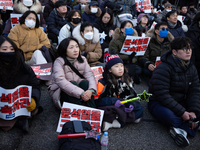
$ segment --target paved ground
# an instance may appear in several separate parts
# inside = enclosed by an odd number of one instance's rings
[[[56,133],[57,126],[60,113],[53,105],[51,101],[50,97],[47,91],[47,87],[43,85],[41,87],[42,92],[41,103],[44,109],[43,113],[29,120],[30,128],[29,132],[25,134],[19,129],[15,128],[7,132],[0,130],[0,135],[1,139],[0,146],[0,150],[58,150],[58,141],[57,137],[58,133]],[[130,124],[123,128],[119,129],[109,129],[109,147],[108,145],[109,150],[170,150],[177,150],[181,149],[174,143],[173,139],[169,136],[167,127],[163,126],[159,123],[148,113],[147,106],[147,102],[143,102],[141,103],[144,108],[144,115],[142,123],[137,124]],[[190,144],[185,150],[200,150],[200,131],[199,131],[194,139],[189,138]],[[140,93],[145,89],[146,90],[148,89],[147,84],[144,79],[140,85],[135,85],[137,92]]]

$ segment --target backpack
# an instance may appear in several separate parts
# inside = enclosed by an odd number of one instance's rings
[[[73,137],[71,138],[63,138],[59,139],[59,150],[101,150],[101,145],[99,141],[92,138],[87,138],[87,139],[84,137]],[[69,121],[64,124],[61,132],[60,135],[65,134],[71,134],[75,133],[73,122],[74,121]],[[82,125],[84,131],[90,131],[92,129],[89,123],[84,121],[81,121]]]

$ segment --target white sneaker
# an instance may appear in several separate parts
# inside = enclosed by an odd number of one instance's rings
[[[103,122],[103,131],[106,131],[110,128],[120,128],[121,126],[121,125],[116,119],[111,123],[107,122]]]
[[[187,132],[184,130],[179,128],[171,127],[170,128],[169,133],[172,137],[177,145],[181,147],[185,147],[189,145],[190,144],[188,139],[187,138]]]
[[[137,123],[141,122],[141,119],[143,118],[139,118],[135,120],[134,123],[139,124]]]

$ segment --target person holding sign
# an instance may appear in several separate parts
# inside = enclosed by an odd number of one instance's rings
[[[47,61],[45,57],[43,55],[41,51],[41,49],[46,49],[48,52],[48,48],[51,46],[49,40],[47,36],[39,26],[39,20],[37,14],[33,11],[26,11],[22,16],[20,20],[20,24],[18,24],[14,27],[11,30],[8,36],[17,45],[17,47],[21,49],[24,53],[26,63],[30,65],[38,64],[42,64],[47,63]]]
[[[76,104],[83,105],[95,108],[96,106],[94,100],[94,95],[96,95],[97,88],[96,85],[96,81],[93,73],[85,57],[80,55],[80,50],[78,42],[75,38],[70,37],[65,39],[60,43],[60,44],[58,48],[58,55],[59,57],[55,60],[53,68],[52,79],[52,83],[49,87],[49,91],[53,101],[57,108],[61,109],[63,102],[67,102]]]
[[[31,68],[31,67],[24,63],[21,50],[18,49],[16,45],[12,40],[7,37],[4,37],[0,36],[0,87],[6,89],[13,89],[20,85],[29,86],[33,87],[32,88],[31,101],[29,106],[27,103],[27,110],[32,113],[30,115],[34,115],[41,112],[43,108],[39,105],[40,95],[40,86],[35,74]],[[23,117],[17,117],[11,120],[6,120],[0,119],[0,128],[6,131],[11,129],[14,125],[18,127],[24,131],[28,131],[28,122],[27,118]],[[14,97],[19,106],[19,102],[16,98],[18,93],[13,93],[11,97],[9,99],[13,101]],[[1,94],[0,101],[5,101],[5,99]],[[4,113],[9,111],[9,106],[7,110],[4,109]],[[1,107],[0,113],[3,113],[3,108]]]
[[[161,22],[157,24],[156,24],[155,28],[152,29],[148,31],[146,36],[149,37],[151,37],[149,44],[146,51],[145,52],[144,57],[140,58],[140,63],[142,67],[143,65],[143,72],[146,76],[151,77],[152,73],[155,69],[156,67],[155,65],[156,61],[156,57],[160,56],[170,49],[171,48],[170,44],[171,42],[174,38],[172,34],[168,31],[167,30],[168,26],[166,22]]]
[[[172,137],[178,146],[185,147],[189,145],[189,141],[187,138],[187,134],[188,134],[194,137],[199,125],[195,120],[193,123],[193,119],[200,117],[200,85],[197,70],[193,64],[190,60],[192,53],[192,43],[190,39],[186,37],[176,37],[171,43],[171,49],[162,55],[161,60],[162,61],[157,67],[153,73],[150,81],[149,88],[149,92],[153,94],[149,99],[148,107],[151,114],[152,114],[162,123],[170,127],[169,132]]]
[[[97,90],[98,88],[97,95],[98,99],[97,102],[97,106],[101,109],[105,110],[103,130],[105,131],[112,127],[116,127],[118,128],[122,127],[127,123],[139,123],[143,114],[143,109],[139,101],[135,101],[129,102],[125,104],[121,103],[120,101],[126,100],[130,98],[136,97],[137,95],[134,89],[132,79],[129,77],[127,69],[124,66],[122,59],[117,55],[110,55],[106,60],[107,64],[103,74],[103,79],[98,80]],[[107,117],[109,116],[119,116],[117,121],[115,117]]]
[[[138,75],[142,73],[142,69],[141,67],[137,65],[138,57],[135,57],[135,53],[136,54],[134,51],[131,55],[121,54],[120,53],[120,52],[122,48],[127,35],[138,36],[137,31],[132,27],[134,27],[131,21],[127,20],[128,21],[124,21],[121,25],[120,28],[116,28],[113,34],[113,38],[109,45],[109,53],[112,54],[118,54],[119,56],[123,61],[125,66],[128,70],[129,76],[133,78],[134,78],[134,82],[139,84],[141,81],[141,80]]]

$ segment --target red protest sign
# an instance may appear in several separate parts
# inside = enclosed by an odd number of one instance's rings
[[[158,56],[156,57],[156,61],[155,65],[156,67],[161,63],[160,56]]]
[[[5,7],[6,10],[13,10],[13,1],[11,0],[0,0],[0,9],[3,9]]]
[[[120,53],[129,55],[133,52],[136,52],[136,56],[143,56],[147,48],[148,44],[150,40],[150,37],[141,37],[131,36],[127,36],[125,40],[121,50]]]
[[[91,67],[91,71],[92,70],[96,80],[97,85],[98,84],[98,80],[104,77],[102,75],[103,71],[103,67],[99,66],[95,66],[97,67]]]
[[[52,63],[46,63],[48,64],[43,64],[35,65],[31,66],[31,67],[36,75],[37,78],[41,80],[47,80],[47,81],[52,79]]]
[[[30,112],[28,112],[26,108],[28,104],[29,105],[30,105],[32,88],[31,86],[20,85],[22,86],[19,86],[14,89],[5,89],[1,87],[0,88],[0,118],[7,120],[9,120],[14,119],[14,118],[22,115],[25,116],[30,116]]]
[[[62,108],[60,117],[57,129],[57,132],[61,132],[63,124],[66,122],[76,120],[86,121],[86,122],[90,123],[91,127],[97,132],[100,132],[102,122],[103,118],[104,111],[102,110],[92,108],[83,106],[70,103],[68,103],[64,102]]]
[[[140,12],[144,11],[146,13],[151,13],[151,1],[149,0],[135,0],[136,8],[138,12]]]

